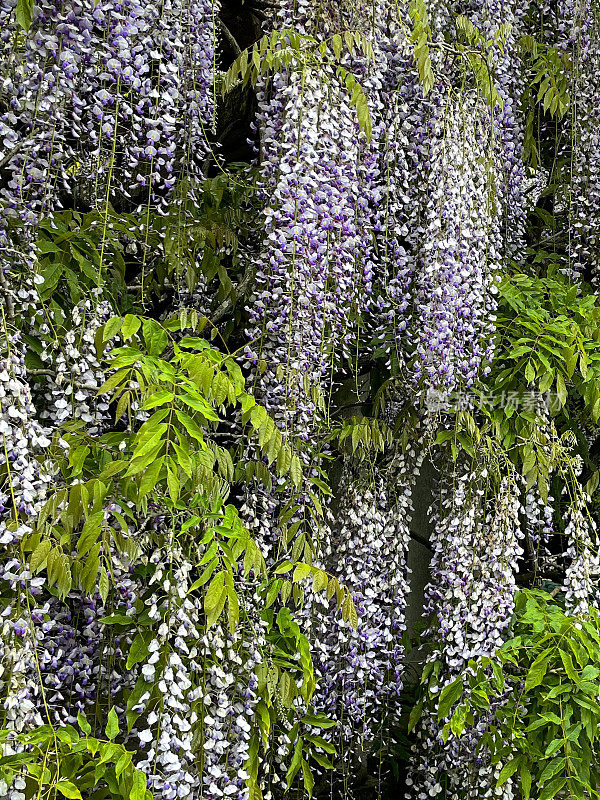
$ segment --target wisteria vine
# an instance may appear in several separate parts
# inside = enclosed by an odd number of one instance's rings
[[[129,800],[215,798],[270,800],[291,791],[326,796],[405,792],[407,798],[517,796],[516,771],[505,777],[488,743],[496,712],[509,702],[508,689],[464,731],[442,705],[453,685],[486,671],[511,634],[520,586],[549,587],[573,620],[594,620],[600,571],[595,501],[600,393],[595,295],[600,219],[597,106],[594,95],[600,31],[595,4],[563,2],[551,8],[491,2],[253,0],[241,6],[218,0],[0,0],[0,282],[3,336],[0,345],[0,748],[0,796],[84,798],[96,789]],[[539,292],[523,302],[507,282],[523,287],[531,277],[564,282],[567,312],[547,314]],[[412,617],[422,588],[424,631],[417,635]],[[414,557],[425,561],[426,580],[410,573]],[[522,388],[537,392],[534,408],[524,407]],[[182,282],[184,249],[191,256],[185,289]],[[51,737],[43,764],[36,747]]]

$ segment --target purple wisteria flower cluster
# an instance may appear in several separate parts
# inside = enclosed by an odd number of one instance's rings
[[[454,481],[441,490],[439,504],[432,509],[435,515],[434,553],[431,566],[432,580],[426,592],[427,609],[437,621],[440,639],[443,643],[443,657],[451,674],[460,671],[469,659],[484,655],[492,655],[503,640],[502,631],[508,626],[512,612],[515,585],[514,565],[521,554],[519,513],[520,509],[519,488],[514,476],[504,478],[500,486],[492,510],[486,509],[486,471],[479,475],[469,472],[459,473]]]
[[[441,776],[445,778],[447,797],[494,797],[497,770],[485,759],[485,752],[476,747],[489,721],[484,717],[465,737],[444,742],[437,716],[435,699],[444,688],[467,669],[469,660],[492,655],[501,644],[512,614],[516,588],[514,565],[522,552],[519,514],[521,510],[519,485],[511,473],[503,477],[491,506],[486,489],[487,477],[485,470],[479,475],[463,468],[442,484],[438,501],[432,508],[434,526],[434,553],[431,565],[431,582],[426,588],[426,608],[435,624],[429,635],[436,644],[428,659],[437,668],[438,682],[432,687],[433,707],[424,714],[417,730],[412,769],[409,781],[412,796],[420,798],[435,797],[442,791]],[[502,788],[504,798],[513,797],[510,782]]]
[[[94,436],[106,429],[109,418],[107,398],[98,395],[98,390],[106,378],[96,353],[95,340],[96,331],[113,315],[110,301],[101,300],[101,291],[97,290],[97,296],[74,307],[71,314],[72,327],[66,333],[62,342],[55,340],[51,349],[49,340],[45,341],[41,356],[42,361],[52,366],[52,373],[40,388],[44,393],[44,409],[40,415],[41,420],[48,421],[53,428],[74,417],[84,422],[90,435]],[[48,324],[44,322],[39,327],[40,333],[47,336],[50,331]]]
[[[589,609],[590,603],[597,606],[596,593],[596,587],[600,570],[600,557],[598,551],[598,540],[595,523],[590,517],[588,509],[580,497],[576,502],[569,507],[565,535],[568,540],[568,544],[565,555],[569,562],[565,576],[565,604],[571,614],[585,614]]]
[[[574,53],[569,76],[569,90],[573,110],[572,117],[570,175],[569,195],[566,199],[567,209],[572,232],[570,240],[569,253],[572,268],[577,271],[589,270],[596,279],[600,262],[598,258],[600,217],[598,211],[600,204],[600,111],[595,101],[594,82],[600,68],[600,24],[593,3],[580,3],[565,0],[559,4],[556,15],[556,44],[561,51]]]
[[[45,469],[42,462],[45,450],[50,444],[49,431],[40,424],[32,400],[24,362],[24,344],[20,336],[16,335],[6,341],[6,349],[0,362],[0,429],[3,445],[0,455],[0,466],[4,480],[0,496],[0,543],[7,545],[20,541],[32,528],[22,520],[35,517],[45,500],[47,488],[52,478],[51,468]]]
[[[552,554],[550,548],[550,543],[556,532],[554,520],[554,497],[548,496],[548,503],[544,501],[536,487],[532,487],[526,493],[523,511],[526,519],[525,534],[529,539],[531,549],[535,558],[535,565],[542,574],[548,569],[552,562]]]
[[[41,303],[34,240],[38,223],[53,211],[72,204],[108,213],[110,204],[162,214],[182,183],[192,200],[198,190],[215,116],[215,28],[218,5],[210,0],[168,0],[161,4],[130,2],[35,2],[32,28],[26,34],[18,27],[14,1],[0,4],[2,63],[6,66],[0,88],[0,158],[4,172],[0,200],[0,250],[5,330],[19,319],[26,333],[40,340],[42,366],[34,378],[25,366],[26,341],[9,335],[0,370],[0,431],[2,435],[0,532],[3,548],[0,566],[3,603],[2,695],[5,724],[16,732],[31,730],[45,722],[75,725],[79,711],[94,719],[99,699],[115,707],[125,727],[126,701],[145,674],[139,664],[124,670],[134,636],[103,622],[110,610],[97,592],[91,598],[75,587],[61,601],[47,587],[45,574],[31,574],[17,545],[33,533],[34,522],[54,489],[65,481],[47,452],[51,443],[69,459],[69,436],[63,437],[63,428],[74,420],[91,440],[111,429],[107,398],[97,392],[106,379],[96,347],[96,332],[116,311],[98,288],[65,315],[54,305]],[[189,650],[182,633],[190,624],[189,613],[199,626],[198,605],[184,600],[170,630],[162,634],[169,652],[159,680],[166,686],[162,713],[147,721],[155,747],[148,761],[141,750],[138,759],[156,793],[166,798],[187,797],[200,783],[192,744],[197,682],[186,679]],[[132,622],[146,585],[106,542],[104,556],[110,565],[111,599],[131,614]],[[104,513],[103,524],[123,523],[132,510],[113,503]],[[128,738],[135,746],[148,741],[146,729],[133,725]],[[19,777],[10,790],[20,796]],[[18,267],[19,281],[8,275]],[[134,404],[131,411],[144,421]],[[138,714],[145,709],[138,697]],[[10,742],[2,754],[13,752]]]
[[[323,564],[343,581],[352,592],[359,620],[357,629],[332,614],[329,604],[318,595],[311,597],[306,607],[314,646],[314,658],[319,681],[314,703],[317,709],[339,723],[328,734],[344,757],[344,766],[331,780],[340,782],[351,777],[375,742],[391,748],[399,731],[402,706],[405,616],[410,587],[407,561],[412,513],[412,496],[424,455],[422,451],[411,450],[395,458],[389,466],[389,474],[375,486],[362,484],[369,479],[350,469],[343,480],[341,504],[330,540],[322,555]]]
[[[395,4],[377,3],[372,22],[369,14],[349,13],[343,21],[361,25],[374,40],[375,64],[349,60],[369,97],[373,126],[372,142],[363,141],[342,93],[305,72],[278,76],[260,91],[258,125],[264,185],[266,236],[257,271],[257,291],[249,306],[254,345],[248,355],[255,364],[262,357],[267,367],[259,382],[270,410],[279,415],[284,407],[311,419],[314,406],[303,387],[306,383],[318,385],[347,353],[348,313],[366,314],[374,331],[408,370],[414,383],[427,390],[472,385],[491,356],[489,343],[494,321],[496,279],[505,250],[514,254],[521,248],[524,216],[523,171],[520,161],[522,125],[511,99],[519,93],[513,38],[497,51],[504,95],[502,109],[492,111],[471,91],[457,96],[442,83],[426,98],[415,71],[405,17],[399,16]],[[311,20],[304,9],[284,11],[282,21],[313,33],[320,20]],[[493,10],[479,10],[484,33],[494,34],[483,25]],[[273,374],[283,365],[286,378],[282,381]],[[344,311],[335,298],[344,296]]]
[[[17,25],[14,0],[4,0],[0,7],[0,59],[10,67],[4,75],[0,91],[3,108],[0,118],[0,156],[11,176],[2,189],[2,244],[7,242],[7,223],[13,219],[31,228],[42,214],[63,206],[71,196],[92,207],[117,199],[142,204],[161,202],[182,175],[192,182],[201,172],[201,163],[208,150],[208,133],[214,122],[215,15],[219,8],[210,0],[171,0],[158,4],[131,0],[102,2],[49,0],[35,3],[33,23],[26,36]]]
[[[23,342],[16,336],[7,341],[8,352],[2,362],[0,398],[1,417],[0,424],[4,447],[0,462],[4,479],[0,503],[0,529],[3,548],[0,569],[3,596],[9,600],[3,607],[3,632],[4,652],[2,661],[4,710],[9,728],[19,733],[41,724],[44,705],[56,723],[74,723],[78,711],[84,712],[95,703],[101,680],[105,689],[110,684],[110,671],[103,670],[102,660],[106,655],[103,628],[99,621],[104,612],[99,597],[87,597],[74,590],[64,603],[46,592],[46,577],[34,574],[21,560],[18,544],[33,532],[33,526],[58,476],[53,461],[46,455],[56,418],[43,428],[33,405],[23,357]],[[66,441],[59,437],[58,447],[68,448]],[[123,588],[128,583],[125,569]]]
[[[522,65],[519,50],[519,36],[525,29],[526,10],[521,4],[514,2],[500,4],[495,0],[477,0],[465,4],[461,10],[490,42],[494,43],[488,51],[488,63],[493,72],[494,83],[501,103],[492,110],[493,142],[496,176],[495,186],[496,214],[499,221],[503,252],[519,259],[523,252],[527,205],[524,193],[527,186],[525,168],[522,159],[525,121],[519,107],[519,100],[524,88]]]
[[[431,137],[437,145],[431,148],[427,201],[424,211],[424,234],[419,253],[420,269],[415,278],[418,319],[416,377],[423,375],[429,389],[451,391],[459,386],[470,386],[477,379],[483,361],[492,355],[486,349],[493,328],[495,303],[493,283],[498,270],[499,248],[497,215],[490,195],[494,166],[489,124],[485,124],[487,111],[475,102],[456,102],[450,98],[440,106],[431,124]]]
[[[249,756],[250,740],[255,728],[255,714],[258,701],[256,667],[263,662],[263,654],[265,650],[264,623],[256,618],[253,631],[237,631],[233,635],[221,628],[203,639],[206,653],[210,658],[202,701],[204,738],[203,748],[205,789],[209,797],[233,797],[242,800],[248,796],[247,787],[248,774],[245,768]]]
[[[269,120],[282,116],[274,141],[268,129],[263,143],[266,185],[271,189],[264,213],[266,238],[256,277],[257,290],[249,306],[250,319],[254,326],[249,337],[261,343],[247,354],[252,363],[264,358],[268,366],[259,379],[266,406],[281,428],[305,439],[309,436],[314,405],[304,389],[305,378],[312,385],[319,385],[337,342],[342,348],[349,326],[349,316],[356,308],[362,289],[362,232],[358,174],[359,148],[353,112],[343,91],[315,74],[292,73],[287,83],[262,113]],[[284,380],[275,376],[278,365],[284,365]]]
[[[567,562],[564,580],[565,603],[568,613],[575,615],[587,613],[591,604],[598,610],[598,596],[597,587],[600,574],[600,558],[597,526],[589,511],[590,497],[580,489],[578,481],[571,487],[565,482],[564,495],[568,498],[567,523],[564,533],[567,543],[566,549],[564,554]],[[580,457],[575,457],[572,466],[575,476],[580,476],[583,465]]]
[[[344,62],[357,73],[369,98],[374,131],[370,143],[360,132],[343,94],[308,71],[277,75],[259,91],[258,131],[263,182],[265,237],[257,263],[257,289],[247,308],[253,323],[248,360],[255,365],[255,389],[283,432],[309,442],[317,414],[313,391],[328,391],[331,372],[346,356],[351,311],[367,317],[371,330],[396,354],[415,389],[448,391],[475,383],[491,353],[489,344],[494,325],[496,277],[505,251],[516,253],[521,248],[524,213],[520,156],[522,129],[511,101],[519,90],[514,57],[516,31],[506,50],[497,49],[506,100],[499,120],[473,91],[460,94],[443,82],[426,98],[413,62],[406,9],[399,18],[396,4],[380,2],[371,10],[338,8],[338,22],[360,27],[372,36],[376,57],[374,65],[352,58]],[[382,486],[364,493],[352,488],[338,520],[322,525],[317,538],[351,588],[368,622],[357,635],[329,617],[316,599],[314,638],[323,674],[318,702],[335,718],[342,720],[347,750],[358,754],[382,726],[399,717],[390,698],[401,689],[401,671],[390,665],[402,659],[398,636],[404,625],[402,593],[407,590],[405,561],[410,513],[387,497],[392,487]],[[439,573],[431,584],[428,598],[433,612],[442,616],[457,600],[443,581],[448,558],[466,573],[459,579],[457,614],[467,614],[471,588],[475,604],[487,597],[485,614],[472,611],[471,652],[478,655],[484,639],[491,651],[500,642],[511,612],[514,559],[517,553],[514,492],[492,520],[479,507],[471,506],[473,537],[465,536],[462,521],[439,530]],[[244,505],[249,525],[268,551],[277,551],[277,497],[257,489]],[[327,30],[326,23],[310,14],[311,6],[282,3],[276,25],[293,25],[310,34]],[[463,665],[464,641],[458,628],[455,640],[446,636],[442,657],[453,670]],[[475,585],[458,555],[478,551],[482,576]],[[389,546],[396,577],[382,578],[376,548]],[[489,18],[493,9],[479,9],[482,28]],[[446,67],[443,57],[435,57],[438,68]]]
[[[198,701],[201,691],[192,677],[194,671],[202,669],[199,663],[203,656],[199,645],[201,622],[198,606],[187,596],[192,565],[176,545],[173,549],[172,568],[166,571],[162,565],[168,562],[165,552],[156,549],[148,560],[156,566],[149,582],[150,593],[144,599],[149,617],[156,623],[158,635],[152,638],[148,645],[149,655],[141,667],[141,685],[148,688],[137,699],[134,712],[141,714],[132,732],[143,755],[137,766],[146,772],[154,795],[170,800],[180,797],[186,797],[200,788],[200,777],[197,770],[192,742],[200,711]],[[156,688],[160,694],[160,702],[156,702]]]

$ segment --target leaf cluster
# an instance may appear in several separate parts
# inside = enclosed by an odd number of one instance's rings
[[[350,105],[356,109],[358,124],[369,142],[372,135],[372,124],[366,96],[357,78],[342,62],[342,54],[351,57],[361,57],[368,62],[374,60],[374,53],[370,40],[359,31],[347,31],[335,34],[329,39],[322,41],[293,29],[281,29],[264,36],[250,48],[242,51],[222,79],[222,93],[226,94],[239,84],[255,87],[260,77],[273,72],[295,71],[301,73],[312,71],[328,81],[335,77],[348,94]]]
[[[0,730],[0,745],[20,746],[21,751],[0,757],[0,779],[10,785],[16,776],[22,777],[26,782],[25,792],[28,797],[50,796],[70,800],[81,800],[84,796],[93,800],[106,800],[110,798],[126,800],[151,800],[151,794],[146,785],[147,781],[145,773],[133,766],[134,753],[115,741],[119,734],[119,725],[114,707],[108,714],[104,738],[97,738],[84,715],[78,714],[78,729],[69,723],[57,729],[48,724],[39,726],[28,732],[15,735],[14,731]]]
[[[467,671],[443,689],[438,699],[438,716],[444,723],[444,738],[460,737],[484,715],[491,713],[494,720],[479,742],[478,749],[488,753],[492,763],[500,767],[498,787],[511,778],[518,780],[524,799],[549,800],[566,791],[571,798],[598,798],[599,790],[597,770],[600,712],[600,617],[593,607],[587,616],[568,616],[559,602],[547,593],[537,590],[524,590],[518,594],[510,637],[494,657],[471,662]]]

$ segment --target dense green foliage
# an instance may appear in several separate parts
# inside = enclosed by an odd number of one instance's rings
[[[444,724],[444,737],[461,736],[480,714],[492,710],[493,718],[480,741],[480,748],[489,748],[493,762],[502,765],[498,781],[501,786],[514,774],[519,780],[522,796],[528,798],[534,786],[536,797],[545,800],[555,797],[565,787],[569,797],[580,798],[598,795],[598,740],[600,681],[600,621],[595,610],[588,619],[576,619],[565,614],[564,609],[550,594],[537,590],[524,590],[518,595],[514,619],[508,639],[494,658],[471,662],[468,677],[459,679],[444,688],[439,697],[438,717]],[[464,683],[467,687],[468,700],[462,701]]]

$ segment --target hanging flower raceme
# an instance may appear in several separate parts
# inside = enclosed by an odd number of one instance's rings
[[[104,667],[107,654],[100,619],[105,613],[98,595],[89,597],[74,588],[63,601],[47,591],[45,575],[33,573],[14,546],[34,533],[35,521],[49,497],[51,486],[58,478],[53,463],[43,455],[49,444],[48,430],[39,424],[31,399],[23,357],[18,354],[22,346],[18,336],[9,340],[9,353],[3,362],[0,377],[4,379],[0,393],[0,427],[3,445],[0,461],[3,477],[0,526],[2,549],[0,580],[3,597],[7,599],[3,616],[4,640],[7,646],[3,657],[3,669],[8,678],[2,687],[2,702],[11,728],[17,731],[28,730],[46,720],[48,715],[53,723],[74,723],[78,712],[85,712],[96,700],[99,691],[108,692],[110,674]],[[117,567],[113,568],[116,591],[127,587],[127,571]],[[89,409],[80,405],[80,411],[84,417]],[[67,449],[67,443],[61,439],[58,443]]]
[[[263,144],[263,167],[266,186],[271,189],[265,214],[265,244],[258,263],[256,293],[249,307],[252,328],[249,332],[251,339],[257,341],[248,356],[255,364],[260,358],[266,362],[266,371],[260,376],[258,390],[282,430],[291,431],[303,438],[308,438],[315,406],[305,388],[305,380],[311,386],[319,385],[330,364],[336,347],[343,348],[348,331],[350,311],[359,303],[362,288],[361,253],[364,232],[359,230],[358,133],[353,111],[343,91],[316,74],[292,72],[286,85],[275,88],[275,99],[262,114],[266,117],[281,116],[274,141],[269,134]],[[276,374],[279,365],[283,368],[283,379]]]
[[[33,405],[24,362],[25,348],[20,336],[13,336],[7,342],[7,352],[0,361],[0,432],[2,439],[0,453],[0,473],[2,480],[0,487],[0,541],[4,546],[20,541],[30,528],[29,522],[39,511],[45,499],[48,486],[52,479],[51,470],[40,464],[45,449],[50,443],[46,430],[38,421],[36,411]]]
[[[191,564],[185,557],[180,546],[173,541],[169,554],[158,548],[147,559],[152,568],[147,586],[135,572],[133,576],[134,603],[128,611],[134,623],[141,609],[152,627],[146,635],[140,657],[136,658],[129,690],[123,693],[124,685],[117,685],[115,695],[116,709],[124,716],[124,702],[127,698],[127,710],[132,716],[128,739],[138,752],[137,766],[148,775],[148,784],[156,796],[169,800],[179,797],[187,797],[201,785],[195,764],[196,752],[192,743],[199,718],[197,701],[200,691],[193,678],[193,673],[202,671],[198,646],[201,626],[200,611],[193,599],[187,597],[190,581]],[[120,659],[127,658],[127,652],[123,652]]]
[[[568,521],[565,534],[568,538],[568,545],[565,554],[569,562],[566,572],[564,582],[565,600],[568,612],[574,615],[585,614],[589,609],[590,602],[597,607],[598,584],[600,576],[600,559],[595,525],[583,503],[579,502],[568,510]]]
[[[0,542],[2,549],[0,556],[0,583],[3,595],[8,598],[2,617],[4,650],[2,662],[3,679],[2,702],[10,727],[20,732],[29,722],[40,721],[36,704],[37,688],[36,655],[37,640],[42,637],[42,632],[34,629],[25,610],[23,589],[30,583],[31,574],[22,566],[17,545],[32,532],[32,523],[45,502],[49,485],[52,479],[52,471],[44,462],[44,452],[50,443],[46,430],[39,424],[33,403],[24,365],[24,347],[20,336],[14,335],[6,339],[6,350],[0,362],[0,432],[1,436],[0,459]],[[39,578],[32,581],[31,592],[37,591],[44,579]]]
[[[262,659],[261,650],[264,645],[264,624],[255,618],[251,628],[242,623],[233,634],[219,623],[206,631],[202,608],[190,590],[192,566],[177,543],[172,543],[169,555],[176,567],[172,572],[164,569],[167,554],[157,549],[149,559],[154,566],[149,593],[138,587],[150,617],[156,623],[156,632],[148,646],[148,656],[141,665],[131,707],[137,718],[131,732],[131,738],[142,752],[138,767],[146,772],[154,793],[166,800],[189,796],[196,792],[204,792],[210,797],[230,797],[234,800],[246,800],[248,775],[244,768],[249,756],[249,745],[254,723],[257,681],[254,669]]]
[[[473,91],[457,97],[441,76],[459,77],[438,48],[430,52],[437,79],[431,93],[425,98],[405,32],[410,23],[397,6],[386,14],[378,12],[374,36],[377,61],[387,58],[387,68],[381,72],[383,91],[375,92],[375,120],[379,119],[377,100],[383,98],[381,122],[374,124],[374,140],[382,156],[376,184],[381,192],[373,226],[377,242],[374,274],[379,288],[377,337],[401,371],[411,352],[415,380],[427,391],[447,395],[454,389],[469,388],[485,371],[485,362],[491,358],[490,338],[494,328],[495,280],[505,253],[514,255],[522,250],[525,213],[522,122],[516,108],[521,93],[520,62],[516,49],[521,13],[513,8],[508,26],[500,29],[492,8],[486,2],[468,4],[464,10],[492,44],[490,67],[500,101],[493,110]],[[430,14],[434,42],[449,27],[451,16],[443,3]]]
[[[98,435],[107,425],[109,418],[107,397],[98,396],[98,390],[107,378],[96,353],[95,333],[113,315],[110,302],[101,300],[99,290],[92,299],[85,300],[73,309],[71,314],[72,328],[66,333],[62,342],[53,341],[53,349],[46,346],[42,352],[42,360],[53,366],[52,373],[43,386],[45,404],[41,419],[48,420],[51,426],[56,427],[73,418],[83,421],[90,436]],[[51,330],[47,323],[42,323],[40,332],[47,337]]]
[[[319,479],[319,472],[311,464],[310,445],[323,408],[318,408],[322,386],[330,377],[334,360],[347,355],[352,316],[359,313],[369,293],[364,272],[364,243],[370,229],[368,208],[362,193],[363,155],[366,139],[360,131],[350,97],[328,66],[320,73],[310,68],[278,74],[258,91],[259,106],[257,127],[260,143],[265,236],[257,259],[255,292],[248,307],[250,319],[248,358],[254,369],[254,390],[285,437],[295,437],[309,477]],[[278,509],[284,506],[290,496],[257,487],[248,493],[244,513],[249,526],[268,552],[276,538]],[[283,3],[275,23],[313,33],[321,21],[314,17],[315,8],[308,4]],[[302,492],[296,503],[299,509],[313,506],[309,496]]]
[[[492,502],[486,497],[487,473],[463,468],[441,488],[438,505],[434,511],[435,530],[433,539],[434,553],[431,565],[431,582],[426,589],[426,612],[430,612],[433,622],[430,634],[436,644],[428,671],[435,675],[432,693],[434,707],[426,709],[417,730],[413,767],[409,781],[419,798],[434,797],[442,791],[441,778],[445,779],[447,797],[493,797],[497,771],[486,759],[484,751],[479,751],[477,745],[489,722],[485,714],[464,737],[444,742],[438,721],[435,699],[444,688],[467,669],[469,660],[492,655],[501,645],[513,611],[516,586],[514,568],[522,552],[520,545],[520,491],[515,476],[510,474],[501,479]],[[503,787],[504,796],[512,797],[510,782]]]
[[[525,244],[524,239],[526,216],[528,205],[524,194],[527,184],[523,155],[525,121],[519,107],[519,102],[524,89],[522,57],[519,52],[519,38],[523,33],[525,8],[516,2],[500,3],[496,0],[473,0],[456,10],[466,15],[486,40],[485,51],[486,65],[498,96],[498,104],[492,110],[491,118],[494,134],[493,143],[495,183],[494,189],[499,219],[503,254],[516,258],[522,256]]]
[[[391,748],[400,723],[404,645],[402,640],[409,589],[407,559],[412,511],[412,491],[418,476],[423,454],[411,450],[393,461],[386,480],[374,486],[364,485],[354,469],[349,469],[342,483],[341,505],[329,543],[321,557],[323,563],[352,593],[358,616],[357,629],[342,620],[319,595],[311,595],[303,613],[310,615],[310,626],[318,684],[313,702],[316,708],[338,723],[337,727],[325,733],[343,754],[344,764],[335,764],[346,779],[353,776],[367,753],[378,743]]]
[[[373,296],[365,318],[367,329],[377,347],[384,349],[397,371],[406,365],[406,334],[412,314],[412,285],[415,275],[418,246],[420,240],[421,192],[429,155],[428,123],[432,105],[424,96],[418,74],[414,67],[413,47],[407,35],[410,23],[405,9],[387,0],[382,0],[375,5],[371,26],[366,32],[373,42],[374,60],[361,70],[360,79],[368,99],[373,126],[372,139],[366,149],[363,175],[364,193],[371,219],[372,241],[365,240],[364,282],[366,291]]]
[[[596,101],[595,84],[600,64],[600,27],[595,6],[590,2],[581,3],[565,0],[559,4],[557,12],[558,48],[566,53],[570,52],[572,64],[569,86],[570,99],[573,108],[571,138],[570,192],[568,198],[569,236],[569,254],[573,270],[585,271],[596,279],[600,263],[598,254],[600,243],[600,109]]]
[[[488,110],[477,99],[467,96],[457,100],[451,94],[438,109],[431,128],[430,162],[415,301],[419,313],[415,320],[415,378],[424,380],[425,388],[449,394],[454,388],[469,387],[475,381],[485,360],[490,358],[490,335],[493,331],[495,282],[499,253],[499,225],[493,198],[493,152]]]
[[[45,590],[46,577],[32,577],[29,568],[21,568],[21,577],[36,597],[37,605],[31,608],[30,630],[37,640],[35,661],[29,665],[28,678],[33,689],[34,709],[39,718],[46,718],[48,713],[53,724],[75,724],[78,713],[92,714],[99,695],[115,698],[131,683],[132,673],[123,674],[118,668],[119,661],[126,657],[132,639],[123,634],[117,634],[102,622],[108,611],[98,592],[90,596],[76,587],[61,601]],[[129,574],[129,569],[121,563],[115,552],[111,554],[111,575],[115,597],[125,605],[131,606],[140,590]],[[28,724],[33,726],[33,718]]]
[[[438,625],[444,663],[452,674],[460,671],[468,660],[483,655],[491,655],[502,643],[502,631],[509,625],[515,589],[514,566],[522,551],[518,541],[520,530],[518,515],[520,506],[518,488],[513,479],[505,478],[501,484],[492,511],[486,511],[485,490],[486,472],[480,475],[465,471],[458,475],[455,483],[441,491],[439,516],[435,525],[434,552],[431,566],[432,580],[426,591],[426,611],[432,614]]]
[[[255,714],[258,701],[257,690],[258,682],[255,671],[256,666],[262,662],[261,648],[265,645],[261,623],[254,632],[236,631],[235,635],[219,627],[205,635],[203,642],[207,666],[205,688],[202,703],[204,727],[203,757],[204,763],[204,788],[212,796],[245,800],[248,796],[246,764],[250,755],[250,741],[255,728]]]
[[[118,197],[141,205],[159,202],[173,187],[180,172],[193,181],[207,152],[207,135],[214,122],[215,3],[210,0],[169,0],[158,5],[137,0],[65,3],[60,0],[43,0],[34,6],[34,22],[26,35],[19,31],[12,0],[5,0],[0,6],[2,62],[8,66],[0,92],[7,108],[0,116],[1,153],[10,177],[0,193],[3,203],[2,224],[12,217],[31,227],[42,213],[62,206],[64,199],[71,195],[92,206]]]
[[[583,465],[580,458],[575,458],[573,464],[574,480],[565,483],[564,493],[568,499],[566,518],[567,522],[564,534],[566,541],[565,557],[566,563],[563,590],[565,594],[565,605],[568,613],[573,615],[586,614],[589,610],[590,605],[597,609],[600,605],[598,597],[600,581],[600,550],[596,524],[589,511],[589,496],[584,493],[577,478],[581,473]]]

